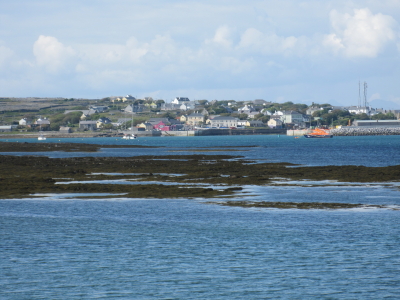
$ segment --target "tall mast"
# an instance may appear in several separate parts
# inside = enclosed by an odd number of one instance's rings
[[[364,106],[366,107],[368,106],[367,95],[367,90],[368,86],[366,82],[364,82]]]

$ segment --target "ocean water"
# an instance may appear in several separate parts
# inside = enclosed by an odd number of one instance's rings
[[[318,186],[245,186],[243,193],[237,194],[237,200],[361,203],[387,205],[387,209],[370,208],[331,210],[286,210],[225,207],[205,203],[210,199],[125,199],[120,196],[106,200],[97,200],[70,194],[47,194],[40,198],[0,200],[0,299],[400,299],[400,211],[389,208],[400,206],[399,184],[367,184],[341,185],[333,183],[325,183]],[[311,165],[349,164],[382,166],[400,164],[400,137],[347,137],[322,140],[297,139],[273,136],[233,136],[227,137],[154,138],[138,139],[131,142],[164,147],[155,149],[106,150],[94,155],[109,156],[116,153],[121,156],[202,153],[197,151],[202,148],[227,147],[223,152],[203,152],[207,154],[230,154],[261,161],[281,161]],[[124,143],[119,140],[103,139],[89,139],[93,143]],[[59,152],[50,156],[87,155],[93,154]],[[258,147],[240,148],[245,145]]]
[[[353,137],[335,137],[331,139],[314,139],[298,138],[282,135],[251,135],[249,136],[216,136],[194,137],[140,137],[134,140],[124,140],[120,138],[90,138],[82,139],[70,138],[60,139],[50,138],[40,143],[67,142],[118,145],[138,145],[153,146],[157,148],[104,149],[100,152],[91,154],[85,153],[67,153],[63,152],[41,153],[29,153],[36,155],[47,155],[51,157],[84,156],[117,156],[121,157],[147,155],[172,155],[201,154],[224,154],[242,156],[247,159],[253,159],[258,161],[277,162],[287,162],[312,166],[321,165],[354,165],[377,166],[400,165],[400,136],[375,136]],[[38,142],[37,139],[16,139],[10,140],[0,139],[0,141]],[[17,153],[0,153],[0,154],[23,155],[28,153]]]

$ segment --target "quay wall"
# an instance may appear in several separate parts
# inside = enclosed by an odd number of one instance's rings
[[[335,136],[363,136],[384,135],[400,135],[400,126],[396,126],[390,127],[392,126],[378,127],[352,127],[348,126],[350,127],[343,127],[339,129],[333,129],[329,132]]]
[[[258,135],[279,134],[286,134],[286,130],[284,129],[266,129],[262,128],[264,129],[212,129],[200,130],[196,131],[196,135],[202,136],[219,135]]]
[[[161,136],[194,136],[196,135],[196,131],[161,131]]]

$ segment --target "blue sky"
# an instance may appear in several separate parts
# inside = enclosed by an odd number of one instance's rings
[[[241,100],[264,99],[270,101],[304,103],[330,103],[340,105],[358,105],[358,81],[368,82],[368,99],[375,107],[400,108],[400,0],[340,1],[264,1],[206,0],[202,1],[80,0],[62,1],[58,0],[0,1],[0,96],[17,97],[35,96],[50,97],[82,97],[93,98],[131,94],[137,97],[151,96],[169,101],[178,95],[192,99],[230,99]]]

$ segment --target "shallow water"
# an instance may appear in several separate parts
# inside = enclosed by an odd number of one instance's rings
[[[0,295],[2,299],[106,299],[111,298],[134,299],[377,299],[400,297],[399,289],[400,247],[399,211],[385,210],[352,210],[322,211],[243,209],[204,204],[200,201],[176,200],[139,200],[121,201],[117,198],[109,201],[65,200],[19,200],[0,201],[2,273],[0,280]],[[275,193],[275,197],[282,197],[281,193]]]
[[[400,206],[399,184],[357,184],[345,185],[332,182],[324,182],[317,186],[245,186],[233,200],[356,203],[387,205],[388,209],[368,208],[329,210],[289,210],[230,207],[206,204],[209,199],[143,199],[129,200],[120,194],[111,199],[96,200],[89,198],[99,194],[46,194],[30,199],[0,200],[0,252],[1,258],[0,299],[283,299],[400,299],[400,211],[389,208]],[[144,145],[166,146],[158,149],[107,149],[95,155],[101,156],[164,155],[190,154],[192,149],[219,146],[260,145],[241,152],[218,152],[215,154],[231,154],[264,161],[281,161],[311,165],[347,164],[368,165],[400,165],[399,145],[400,137],[337,137],[325,140],[295,139],[289,137],[265,136],[227,137],[152,138],[133,140]],[[57,152],[50,156],[93,155],[85,153],[67,153]],[[89,139],[84,141],[113,143],[110,139]],[[169,152],[172,148],[186,151],[182,152]],[[306,185],[318,185],[313,182],[300,182]]]
[[[69,142],[103,144],[112,145],[112,144],[125,145],[132,144],[136,145],[155,146],[161,148],[102,149],[100,153],[50,152],[29,153],[31,155],[44,155],[52,157],[87,156],[117,156],[121,157],[147,155],[173,155],[177,156],[189,154],[200,154],[213,155],[217,154],[239,155],[249,159],[270,162],[287,162],[308,165],[350,165],[383,166],[400,164],[400,136],[379,136],[335,137],[331,139],[318,139],[294,138],[289,136],[267,135],[254,135],[250,136],[216,136],[194,137],[147,137],[129,141],[113,138],[64,139],[47,139],[44,143],[61,142]],[[37,139],[24,139],[19,142],[37,142]],[[23,155],[28,153],[13,153],[0,153],[0,154]],[[243,146],[251,146],[246,148]]]

